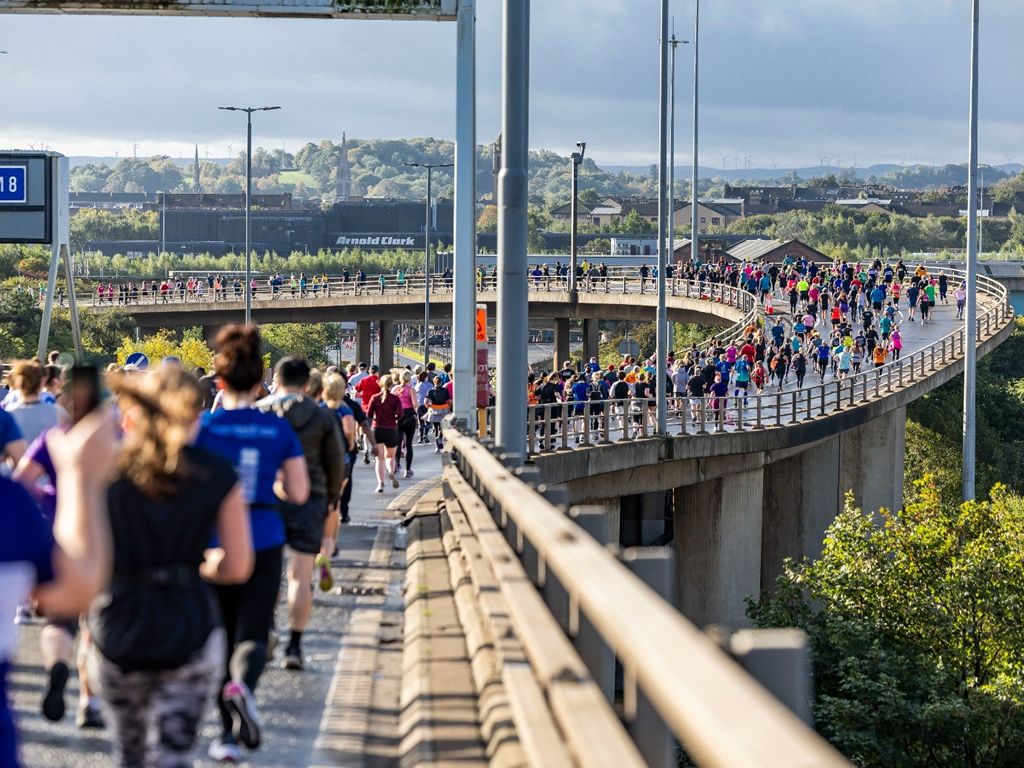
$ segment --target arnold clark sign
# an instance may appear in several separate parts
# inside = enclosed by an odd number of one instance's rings
[[[422,236],[410,235],[379,235],[358,233],[360,234],[342,235],[337,236],[335,245],[339,247],[352,248],[356,247],[367,248],[413,248],[422,247],[423,240]]]
[[[0,13],[38,13],[161,14],[209,16],[247,16],[317,18],[375,18],[441,20],[455,20],[459,0],[0,0]]]

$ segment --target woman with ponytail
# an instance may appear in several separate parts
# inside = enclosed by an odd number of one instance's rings
[[[223,663],[225,640],[210,584],[246,581],[252,569],[253,551],[242,488],[230,464],[208,450],[190,445],[198,430],[203,395],[195,379],[179,367],[167,366],[145,376],[121,377],[111,382],[119,398],[124,436],[117,463],[118,475],[106,494],[113,541],[113,569],[109,588],[95,601],[87,618],[93,641],[91,664],[100,686],[120,765],[189,765],[199,725],[215,689],[218,671]],[[220,545],[209,549],[210,530],[217,531]]]

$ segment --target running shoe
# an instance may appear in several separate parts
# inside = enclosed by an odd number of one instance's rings
[[[394,473],[389,471],[388,476],[394,489],[399,489],[399,482]]]
[[[65,689],[71,671],[66,663],[58,661],[49,669],[47,687],[43,697],[41,707],[42,713],[47,720],[54,722],[60,721],[64,717],[66,707],[64,697]]]
[[[238,746],[234,743],[217,739],[212,742],[207,753],[210,759],[216,762],[234,764],[241,762],[242,756]]]
[[[31,607],[26,604],[17,606],[14,621],[14,625],[27,625],[31,623],[33,616]]]
[[[379,484],[376,488],[376,493],[382,493],[384,492],[384,488],[383,484]]]
[[[227,682],[222,689],[222,695],[224,703],[231,715],[233,723],[233,735],[246,747],[253,750],[259,748],[261,739],[260,729],[261,725],[259,713],[256,707],[253,695],[243,682],[231,680]]]
[[[370,463],[369,452],[365,452],[367,453],[364,453],[364,464],[368,464]]]
[[[403,477],[406,478],[410,478],[414,476],[414,471],[410,469],[406,469],[403,473]]]
[[[92,706],[87,704],[78,708],[76,719],[76,725],[78,729],[101,729],[105,728],[105,724],[101,709],[97,706]]]
[[[322,554],[318,554],[315,560],[315,564],[319,569],[319,587],[322,592],[329,592],[333,586],[333,577],[331,572],[329,559]]]
[[[284,658],[282,662],[282,667],[287,670],[300,671],[304,669],[304,662],[300,647],[290,647],[286,650]]]

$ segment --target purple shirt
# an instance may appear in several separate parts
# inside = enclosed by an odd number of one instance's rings
[[[25,457],[39,464],[43,470],[47,483],[41,478],[35,487],[29,490],[36,500],[45,518],[52,523],[55,517],[56,503],[56,474],[45,440],[48,430],[38,436],[31,444],[25,453]]]

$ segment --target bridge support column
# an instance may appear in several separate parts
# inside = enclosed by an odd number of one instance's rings
[[[699,626],[722,624],[733,628],[750,626],[745,611],[745,597],[759,594],[761,581],[762,504],[764,473],[760,468],[675,489],[674,543],[677,568],[677,602],[682,613]]]
[[[821,552],[826,529],[838,513],[842,500],[839,488],[840,439],[834,436],[798,455],[768,464],[764,469],[763,511],[761,560],[761,587],[772,590],[785,558],[817,557]]]
[[[592,357],[598,357],[599,341],[600,337],[599,328],[599,319],[583,319],[583,357],[585,364]]]
[[[395,366],[394,349],[394,343],[395,329],[393,320],[381,320],[378,325],[379,331],[379,364],[382,373],[388,372]]]
[[[853,490],[856,504],[866,511],[877,512],[881,506],[894,511],[903,507],[903,481],[905,442],[906,408],[901,407],[841,434],[839,438],[839,474],[840,504],[845,491]]]
[[[203,339],[211,349],[213,349],[216,337],[222,326],[204,325],[202,328]]]
[[[666,521],[665,517],[666,495],[662,490],[624,496],[619,501],[619,523],[618,544],[623,547],[641,547],[652,546],[657,539],[665,534]]]
[[[370,363],[371,347],[371,321],[358,321],[356,333],[356,362],[359,363],[363,362]]]
[[[570,322],[568,318],[555,318],[553,322],[554,330],[554,348],[552,369],[556,371],[560,369],[562,365],[565,361],[570,359],[569,347],[570,341]]]

